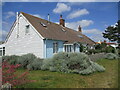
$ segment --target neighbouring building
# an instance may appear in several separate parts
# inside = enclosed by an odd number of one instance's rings
[[[118,43],[112,42],[107,42],[105,39],[103,42],[101,41],[96,42],[96,44],[99,44],[106,43],[107,46],[111,46],[115,48],[118,47]]]
[[[5,45],[3,41],[0,41],[0,56],[4,56],[5,54]]]
[[[19,14],[17,13],[15,22],[14,23],[11,28],[10,32],[9,32],[5,41],[5,55],[21,55],[29,53],[32,53],[38,57],[43,58],[49,58],[53,56],[55,54],[59,52],[80,52],[80,50],[81,44],[90,48],[92,48],[95,43],[95,42],[83,34],[80,26],[78,26],[78,31],[76,31],[65,26],[65,21],[62,17],[62,14],[60,17],[59,24],[58,24],[51,22],[50,21],[48,16],[48,20],[43,19],[33,16],[32,15],[21,12]]]

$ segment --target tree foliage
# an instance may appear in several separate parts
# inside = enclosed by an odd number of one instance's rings
[[[119,20],[116,25],[112,26],[108,26],[105,30],[104,34],[103,32],[103,37],[109,39],[111,41],[117,41],[117,43],[120,39],[120,30],[119,32],[120,28],[120,27],[119,23],[120,25],[120,20]]]
[[[1,81],[3,86],[4,85],[7,83],[11,84],[13,87],[17,87],[18,86],[23,85],[29,82],[34,82],[32,80],[28,80],[27,75],[28,77],[27,73],[28,75],[28,72],[24,72],[23,74],[19,75],[16,73],[16,69],[20,67],[22,65],[18,64],[14,65],[10,65],[7,61],[4,61],[2,64],[2,70],[0,70],[1,71],[3,72],[0,72],[0,75],[2,75],[2,79],[0,79],[0,83]]]

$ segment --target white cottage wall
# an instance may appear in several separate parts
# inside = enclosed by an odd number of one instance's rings
[[[21,55],[29,53],[32,53],[38,57],[43,58],[44,58],[43,52],[44,48],[44,45],[43,40],[41,36],[35,29],[21,13],[19,16],[19,25],[18,23],[12,28],[14,29],[10,31],[12,31],[6,42],[5,47],[6,54],[4,55]],[[30,25],[29,30],[29,31],[27,34],[25,30],[26,30],[26,25]],[[19,36],[20,37],[17,37],[17,33]],[[19,29],[19,34],[18,32]]]

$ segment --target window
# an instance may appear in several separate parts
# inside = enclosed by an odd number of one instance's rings
[[[4,56],[5,54],[5,47],[1,48],[0,49],[0,56]]]
[[[48,26],[43,23],[41,21],[40,23],[43,27],[47,27]]]
[[[64,32],[66,32],[66,30],[64,29],[61,30]]]
[[[58,43],[53,43],[53,53],[57,53],[58,51]]]
[[[72,52],[72,45],[65,45],[64,48],[65,52]]]
[[[29,31],[30,25],[26,25],[25,32],[25,34],[29,33]]]
[[[78,36],[79,38],[83,38],[83,36],[79,35]]]
[[[0,48],[0,56],[2,56],[2,50]]]
[[[3,47],[3,57],[5,54],[5,47]]]
[[[76,50],[76,44],[74,44],[74,53]]]

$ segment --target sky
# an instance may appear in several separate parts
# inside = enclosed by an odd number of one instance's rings
[[[60,16],[62,13],[63,19],[65,19],[65,26],[73,29],[77,31],[78,26],[80,25],[82,28],[82,33],[84,34],[93,40],[97,42],[97,41],[101,40],[101,41],[105,40],[102,35],[102,32],[110,25],[114,25],[118,20],[118,2],[4,2],[2,5],[2,30],[3,40],[5,40],[5,38],[8,32],[9,32],[12,25],[15,20],[16,16],[16,12],[23,12],[39,17],[47,20],[47,16],[49,12],[50,16],[50,21],[52,22],[59,23]]]

